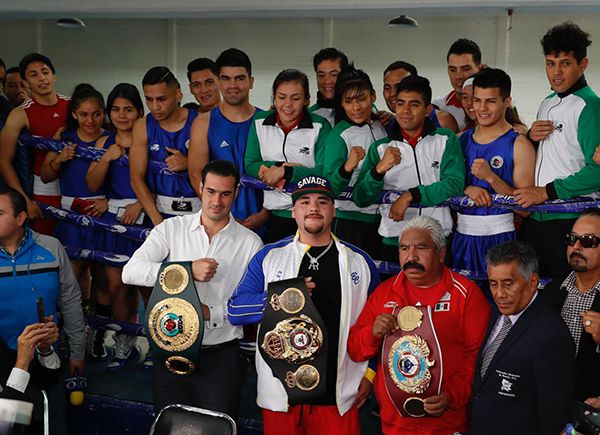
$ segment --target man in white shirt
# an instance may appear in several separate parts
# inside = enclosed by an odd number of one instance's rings
[[[5,411],[4,418],[9,417],[13,409],[17,414],[25,414],[31,416],[32,420],[27,424],[23,421],[19,422],[30,427],[29,433],[41,433],[43,429],[44,414],[43,407],[44,398],[40,390],[49,386],[57,380],[59,374],[60,360],[51,345],[58,339],[59,331],[51,315],[42,323],[34,323],[26,326],[17,339],[17,351],[8,348],[2,340],[0,340],[0,409]],[[0,421],[0,433],[2,430]]]
[[[163,364],[154,364],[155,381],[154,404],[157,412],[167,405],[173,403],[193,405],[226,413],[235,418],[238,412],[239,400],[240,370],[238,341],[242,336],[242,328],[231,324],[226,316],[227,302],[233,291],[245,272],[248,262],[262,246],[260,238],[233,219],[230,211],[238,190],[239,172],[231,162],[216,160],[207,164],[203,169],[200,187],[202,210],[195,214],[179,216],[165,220],[154,228],[142,246],[137,250],[124,268],[122,277],[124,283],[149,287],[154,285],[161,265],[165,261],[191,261],[193,277],[202,306],[205,323],[202,348],[195,371],[189,376],[172,375]]]
[[[465,114],[462,108],[461,101],[462,87],[465,80],[480,71],[482,66],[481,61],[481,52],[477,43],[471,40],[464,38],[460,38],[452,44],[447,53],[447,70],[449,79],[453,89],[446,95],[436,98],[432,103],[440,109],[451,114],[455,118],[458,125],[458,131],[464,130],[466,125],[465,118]]]

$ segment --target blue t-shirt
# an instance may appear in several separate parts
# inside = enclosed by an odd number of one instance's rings
[[[148,155],[148,159],[164,162],[166,158],[170,155],[166,148],[176,149],[186,156],[188,155],[191,125],[198,114],[196,110],[187,110],[188,114],[186,121],[182,128],[175,132],[170,132],[163,129],[150,113],[147,115],[146,120]],[[153,193],[165,196],[179,198],[196,198],[197,196],[190,183],[188,171],[186,170],[178,173],[178,175],[167,175],[148,171],[147,176],[147,181],[150,189]]]
[[[62,164],[60,171],[60,184],[61,194],[65,196],[83,198],[97,196],[105,193],[101,190],[93,193],[88,187],[86,180],[87,171],[91,163],[90,160],[75,157],[72,159]],[[76,150],[83,148],[94,148],[97,140],[86,142],[80,139],[77,133],[77,129],[65,131],[61,136],[61,140],[77,144]],[[106,136],[110,133],[104,129],[100,137]]]
[[[460,136],[460,140],[463,150],[466,166],[466,184],[483,188],[492,194],[496,193],[491,186],[487,182],[472,175],[470,169],[475,159],[481,158],[486,160],[494,173],[510,186],[514,186],[513,176],[514,166],[514,143],[519,134],[511,129],[501,136],[492,142],[487,144],[480,144],[474,140],[473,136],[475,129],[473,128],[466,131]],[[468,208],[461,210],[461,214],[480,215],[503,214],[508,212],[504,209],[500,209],[488,207],[478,207],[474,208]]]
[[[254,117],[242,122],[233,122],[227,119],[221,112],[219,106],[211,110],[208,131],[209,160],[226,160],[234,163],[238,169],[240,175],[244,174],[244,158],[248,136]],[[232,213],[235,218],[242,220],[262,209],[263,201],[263,194],[262,190],[241,186],[232,208]],[[255,113],[260,110],[256,109]]]
[[[110,199],[135,199],[137,198],[131,186],[129,166],[123,166],[115,164],[111,162],[105,181],[106,197]],[[116,143],[116,138],[115,134],[110,134],[103,146],[104,149],[108,149],[112,145]],[[125,155],[129,153],[129,148],[123,148]]]

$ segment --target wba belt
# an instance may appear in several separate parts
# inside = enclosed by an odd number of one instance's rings
[[[400,414],[404,417],[422,417],[426,415],[423,399],[440,393],[441,389],[442,357],[440,348],[432,321],[430,306],[406,306],[397,313],[395,309],[393,314],[397,315],[399,330],[387,335],[384,340],[381,356],[385,386],[391,400]]]
[[[257,341],[260,353],[275,375],[282,383],[287,393],[289,404],[309,404],[323,399],[326,395],[327,333],[323,321],[307,291],[303,277],[269,283],[267,301],[259,331]]]
[[[187,375],[193,372],[201,346],[204,329],[204,320],[202,306],[195,287],[191,269],[191,262],[170,262],[162,264],[146,312],[146,321],[147,335],[153,357],[160,363],[164,363],[168,370],[175,374],[182,375]]]

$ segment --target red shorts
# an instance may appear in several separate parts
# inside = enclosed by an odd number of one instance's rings
[[[53,218],[44,218],[40,219],[35,219],[32,225],[32,229],[37,232],[46,235],[53,236],[56,224],[56,220]],[[39,202],[59,208],[61,207],[61,196],[51,196],[39,195],[33,194],[33,201]]]
[[[263,409],[264,435],[349,435],[360,434],[360,426],[357,408],[354,406],[342,416],[340,416],[337,406],[307,405],[295,405],[289,407],[288,412],[277,412]]]

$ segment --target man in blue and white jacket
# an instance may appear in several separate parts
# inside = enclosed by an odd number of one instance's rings
[[[77,370],[82,373],[84,368],[85,338],[84,321],[81,300],[81,292],[64,248],[57,239],[36,233],[25,226],[27,215],[27,207],[24,196],[12,188],[2,188],[0,192],[0,301],[0,337],[10,349],[16,350],[18,337],[28,325],[39,322],[38,311],[35,303],[40,296],[43,300],[44,317],[51,322],[48,316],[57,317],[57,309],[61,312],[64,323],[64,329],[69,341],[71,371]],[[38,357],[50,357],[53,352],[53,347],[38,348]],[[49,368],[57,368],[53,366],[45,366]]]
[[[357,363],[351,360],[347,354],[347,340],[350,327],[355,323],[371,291],[377,286],[379,279],[375,265],[368,255],[358,248],[337,239],[331,232],[331,222],[335,215],[334,196],[328,181],[321,176],[308,176],[301,179],[292,195],[293,205],[292,215],[299,227],[296,235],[266,246],[253,257],[244,276],[233,294],[228,306],[228,316],[232,324],[248,324],[261,322],[266,302],[268,283],[304,276],[313,303],[323,320],[328,336],[326,379],[327,393],[325,398],[316,403],[290,405],[285,387],[280,379],[275,376],[260,352],[256,353],[258,405],[262,407],[265,433],[292,433],[299,423],[303,427],[321,426],[331,434],[343,434],[358,433],[360,429],[357,408],[366,400],[374,374],[367,366],[367,362]],[[311,412],[303,412],[303,407],[309,405]]]

